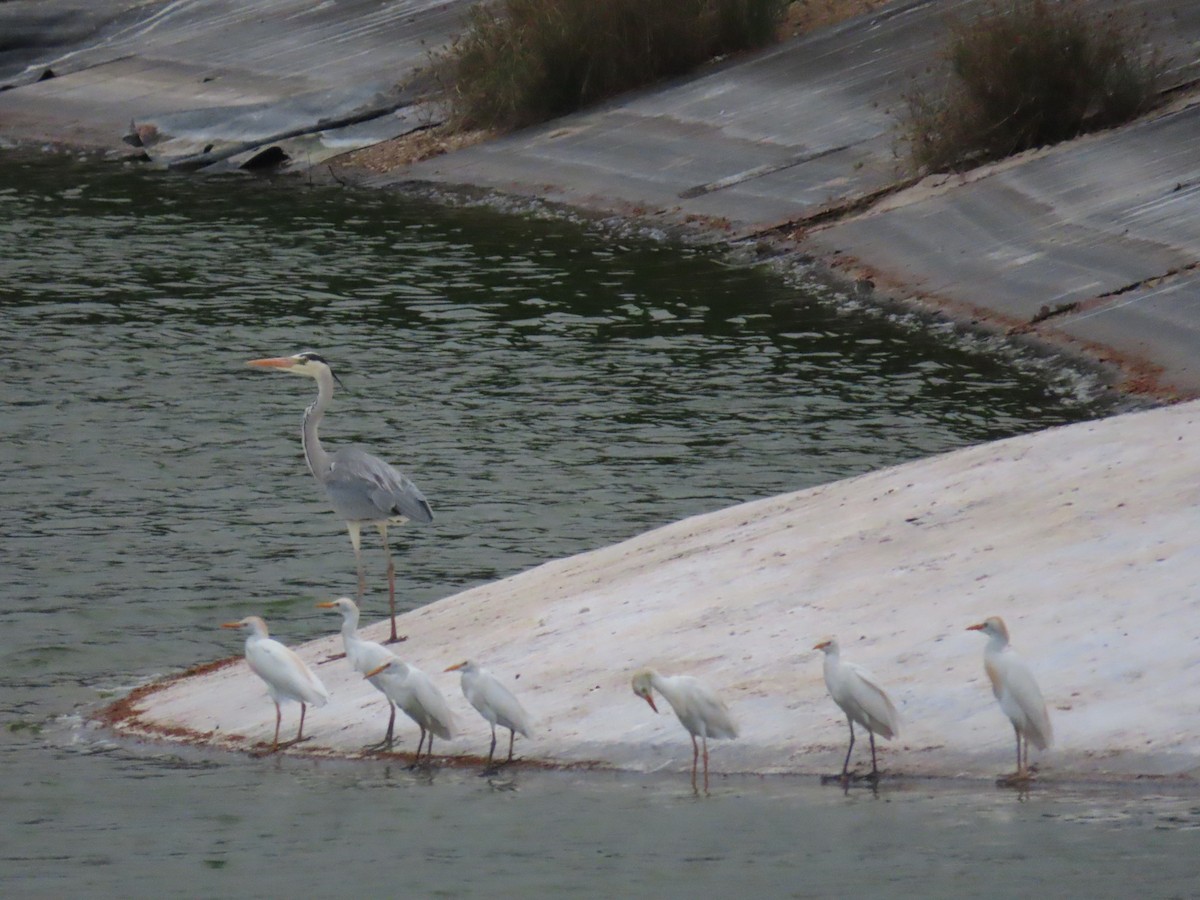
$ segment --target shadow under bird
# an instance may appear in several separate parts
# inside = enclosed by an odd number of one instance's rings
[[[317,603],[316,608],[337,610],[342,616],[341,633],[346,660],[356,672],[364,675],[390,663],[395,656],[379,643],[362,638],[357,632],[360,615],[358,607],[353,600],[344,597],[337,600]],[[381,675],[366,679],[388,699],[389,719],[386,734],[382,741],[372,747],[392,747],[396,708],[383,683]]]
[[[738,731],[728,709],[711,688],[692,676],[664,676],[651,669],[641,669],[632,676],[632,691],[645,700],[657,714],[658,710],[653,698],[653,690],[657,690],[669,703],[681,723],[690,733],[693,745],[692,788],[697,792],[697,765],[700,751],[695,737],[700,736],[703,743],[703,768],[705,793],[709,791],[709,758],[706,739],[732,739],[737,737]]]
[[[515,733],[519,732],[527,738],[532,737],[532,725],[530,716],[510,690],[487,670],[481,667],[472,659],[446,668],[446,672],[461,671],[461,688],[467,700],[491,726],[491,741],[486,772],[493,772],[493,762],[496,743],[496,726],[499,725],[510,730],[510,742],[506,764],[512,762],[513,756]]]
[[[432,510],[424,495],[409,478],[381,459],[355,446],[340,448],[331,454],[324,449],[319,439],[318,428],[332,400],[336,377],[325,359],[314,352],[305,351],[292,356],[250,360],[247,365],[314,378],[318,384],[318,397],[304,412],[301,433],[303,450],[310,472],[324,488],[334,511],[346,522],[355,555],[358,579],[357,599],[361,602],[365,584],[361,547],[361,529],[364,524],[375,526],[379,532],[387,560],[391,634],[388,643],[403,640],[397,635],[395,603],[395,569],[388,540],[388,525],[409,522],[427,524],[433,521]]]
[[[257,616],[250,616],[234,622],[223,623],[221,627],[246,631],[245,658],[252,671],[265,682],[276,709],[276,722],[271,752],[278,750],[281,719],[281,702],[292,700],[300,703],[301,713],[297,736],[290,744],[302,741],[306,705],[324,706],[329,698],[329,693],[321,681],[294,651],[269,636],[265,621]]]
[[[1002,618],[993,616],[980,623],[968,627],[967,630],[983,632],[989,639],[984,652],[985,670],[991,683],[994,695],[1013,726],[1016,737],[1017,771],[1001,780],[1005,782],[1027,781],[1032,777],[1028,765],[1028,745],[1031,741],[1041,751],[1053,744],[1053,734],[1046,705],[1037,682],[1027,664],[1011,647],[1008,629]]]
[[[871,750],[872,768],[869,778],[877,781],[879,776],[876,757],[875,734],[889,740],[899,733],[899,716],[891,700],[883,689],[864,668],[841,659],[838,641],[831,637],[816,644],[813,649],[824,652],[824,678],[829,694],[846,715],[850,730],[850,741],[840,778],[844,782],[850,780],[849,765],[855,740],[854,726],[856,722],[868,730]]]
[[[368,680],[378,679],[378,686],[420,729],[420,737],[413,765],[419,765],[421,749],[428,733],[427,764],[431,759],[434,734],[448,741],[454,737],[454,720],[444,696],[426,673],[416,667],[404,662],[389,651],[390,660],[364,674]]]

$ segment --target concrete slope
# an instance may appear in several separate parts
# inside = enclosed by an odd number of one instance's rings
[[[856,281],[868,280],[887,295],[1000,330],[1015,329],[1111,365],[1112,377],[1127,388],[1175,398],[1200,396],[1200,324],[1188,288],[1200,255],[1200,198],[1193,165],[1200,111],[1185,98],[1134,126],[1068,143],[954,178],[934,177],[912,187],[896,153],[904,96],[926,80],[944,42],[948,15],[970,16],[979,3],[907,2],[680,81],[374,179],[380,185],[409,180],[468,185],[668,223],[700,223],[733,240],[783,236]],[[1146,23],[1146,37],[1169,58],[1168,85],[1188,85],[1200,75],[1192,46],[1200,37],[1200,5],[1146,0],[1122,5],[1134,21]]]
[[[553,201],[607,211],[727,223],[735,235],[764,230],[894,184],[900,173],[893,156],[894,102],[928,64],[938,35],[932,3],[896,3],[875,17],[860,19],[741,58],[728,60],[690,77],[615,99],[608,104],[417,165],[407,172],[380,178],[382,184],[404,177],[485,187],[540,196]]]
[[[432,112],[402,114],[421,92],[399,88],[428,62],[428,49],[443,45],[458,26],[466,1],[402,0],[343,0],[334,4],[296,0],[161,0],[115,4],[105,16],[70,0],[11,0],[0,4],[0,30],[12,34],[0,59],[5,90],[0,93],[0,130],[16,137],[119,149],[132,120],[154,158],[169,164],[208,152],[207,161],[221,161],[221,150],[250,152],[274,142],[303,164],[398,135],[427,123]],[[325,139],[288,143],[311,132],[324,132]],[[369,114],[374,126],[368,130],[354,120]],[[349,133],[333,127],[347,120],[358,127]]]
[[[1193,288],[1200,257],[1200,184],[1196,179],[1195,148],[1200,138],[1199,103],[960,176],[931,178],[870,210],[808,232],[806,246],[856,276],[873,278],[879,288],[947,307],[958,315],[1088,348],[1093,356],[1125,366],[1127,378],[1140,380],[1166,394],[1194,396],[1199,390],[1200,311]]]
[[[1012,768],[1013,732],[992,696],[982,666],[984,639],[963,629],[989,615],[1002,615],[1046,695],[1058,743],[1036,756],[1045,778],[1195,774],[1200,768],[1200,668],[1197,664],[1200,562],[1193,545],[1200,494],[1200,402],[1023,436],[705,515],[456,595],[403,616],[400,654],[431,673],[472,656],[507,680],[539,722],[536,739],[518,742],[524,757],[563,764],[595,762],[634,770],[685,769],[691,761],[688,737],[669,713],[657,717],[629,690],[629,677],[641,665],[700,676],[721,692],[741,726],[741,737],[711,747],[715,771],[812,774],[837,769],[847,736],[845,721],[825,692],[816,640],[838,634],[845,658],[870,668],[891,693],[904,719],[900,739],[882,745],[885,768],[907,774],[986,777]],[[240,663],[141,692],[109,717],[127,734],[165,735],[225,748],[246,748],[270,737],[275,715],[261,683]],[[341,661],[318,668],[334,696],[329,706],[309,713],[311,740],[295,752],[349,756],[381,736],[387,717],[379,695]],[[436,674],[459,719],[461,735],[439,752],[473,755],[486,751],[487,727],[462,698],[453,674]],[[313,662],[340,648],[332,636],[304,646],[302,653]],[[401,728],[407,750],[415,748],[415,731],[406,721]],[[377,640],[385,636],[384,623],[369,629]]]

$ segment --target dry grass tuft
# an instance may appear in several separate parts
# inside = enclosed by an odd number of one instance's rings
[[[1098,13],[1080,0],[994,0],[976,20],[953,23],[945,56],[952,76],[941,93],[916,92],[907,97],[907,113],[902,129],[914,169],[927,172],[954,170],[1067,140],[1089,131],[1127,122],[1156,104],[1163,66],[1157,53],[1142,57],[1143,32],[1117,13]]]
[[[785,0],[499,0],[471,8],[466,30],[438,60],[438,68],[449,95],[454,128],[510,130],[554,118],[616,94],[683,73],[714,58],[774,41],[786,4]]]

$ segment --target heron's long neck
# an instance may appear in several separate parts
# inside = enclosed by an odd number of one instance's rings
[[[318,432],[318,428],[331,401],[333,393],[333,380],[330,372],[324,370],[317,375],[318,395],[315,401],[306,409],[302,422],[302,445],[307,463],[313,476],[322,482],[329,469],[329,456],[321,444]]]

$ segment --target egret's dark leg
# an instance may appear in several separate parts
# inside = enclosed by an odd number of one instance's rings
[[[1016,746],[1017,766],[1016,775],[1019,777],[1023,775],[1024,771],[1021,742],[1022,744],[1021,734],[1018,728],[1014,724],[1014,732],[1016,739]]]
[[[848,718],[848,722],[850,731],[850,742],[844,762],[842,773],[842,778],[846,780],[849,776],[848,767],[855,741],[855,734],[852,720]]]
[[[513,759],[513,754],[515,735],[515,730],[510,729],[510,743],[508,755],[507,760],[508,763],[511,763]]]
[[[303,735],[303,728],[306,710],[306,704],[302,702],[300,703],[301,713],[298,731],[295,743],[301,742]]]
[[[709,756],[707,748],[707,739],[705,734],[702,738],[703,744],[704,785],[706,796],[709,792]]]
[[[691,775],[692,786],[694,793],[698,793],[697,784],[697,773],[699,752],[699,748],[694,733],[691,737],[693,745],[693,765]]]
[[[272,746],[272,751],[274,752],[278,749],[279,741],[279,735],[281,720],[281,708],[279,703],[275,700],[276,714],[276,723]]]
[[[492,735],[487,762],[485,768],[479,773],[481,777],[491,776],[497,773],[499,768],[493,762],[495,748],[497,739],[495,731],[496,727],[494,723],[491,723]]]
[[[396,711],[395,706],[389,702],[390,713],[389,717],[389,721],[384,741],[384,745],[389,749],[393,746],[394,740],[393,733]]]
[[[869,733],[872,759],[872,769],[871,776],[873,780],[878,780],[878,772],[876,758],[876,751],[874,739],[874,732],[869,729]]]

